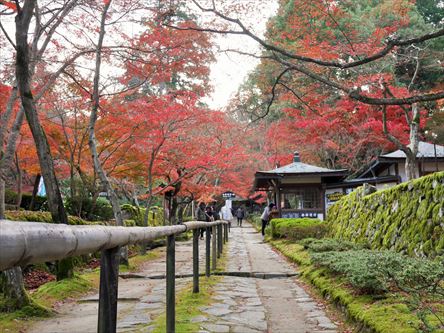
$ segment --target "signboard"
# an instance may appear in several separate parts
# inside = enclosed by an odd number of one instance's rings
[[[342,192],[332,192],[334,193],[330,193],[326,194],[326,199],[327,197],[328,202],[335,202],[342,198],[344,195],[344,193]]]
[[[235,193],[234,193],[230,191],[226,191],[228,192],[224,192],[222,195],[222,197],[228,199],[236,197]]]
[[[318,217],[318,213],[314,212],[282,212],[282,218],[316,218]]]

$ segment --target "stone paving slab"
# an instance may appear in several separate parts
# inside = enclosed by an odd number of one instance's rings
[[[298,285],[296,277],[284,277],[268,279],[226,276],[215,288],[215,294],[213,298],[217,303],[201,309],[207,316],[207,322],[201,326],[202,332],[254,332],[329,333],[336,332],[336,326],[326,315],[322,308]],[[295,267],[287,261],[284,257],[272,250],[270,246],[262,241],[262,237],[248,224],[244,224],[242,228],[233,227],[229,235],[227,272],[257,272],[291,274],[295,272]]]

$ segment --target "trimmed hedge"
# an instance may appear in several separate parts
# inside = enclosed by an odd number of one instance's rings
[[[369,244],[372,249],[388,249],[413,256],[424,256],[433,257],[444,254],[444,171],[424,177],[364,196],[363,187],[342,198],[335,204],[328,209],[327,221],[331,237]]]
[[[271,230],[271,236],[274,238],[285,238],[289,239],[296,240],[307,238],[320,238],[324,236],[327,230],[326,228],[326,224],[322,222],[318,219],[306,218],[279,218],[270,220]]]
[[[14,221],[23,221],[36,222],[49,223],[53,223],[51,215],[49,212],[29,211],[6,211],[5,214],[6,219]],[[99,222],[93,222],[87,221],[75,216],[68,216],[68,221],[70,225],[83,225],[100,224],[104,224]]]

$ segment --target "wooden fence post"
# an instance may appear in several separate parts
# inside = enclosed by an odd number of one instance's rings
[[[212,228],[212,269],[213,271],[216,270],[216,266],[217,254],[218,250],[217,249],[217,244],[216,242],[217,238],[217,234],[216,230],[217,228],[218,227],[214,226]]]
[[[101,252],[100,282],[99,297],[98,331],[98,333],[103,333],[116,332],[117,309],[118,287],[118,279],[119,259],[120,247],[115,247]]]
[[[166,329],[167,333],[175,333],[175,235],[171,235],[167,237],[167,249],[166,272]]]
[[[211,243],[210,245],[211,239],[211,229],[212,228],[208,227],[206,229],[206,276],[209,277],[210,275],[210,251]]]
[[[198,229],[194,229],[193,232],[193,293],[199,293],[199,234],[200,230]]]
[[[220,258],[222,251],[222,232],[221,225],[217,225],[217,238],[218,244],[217,258]]]

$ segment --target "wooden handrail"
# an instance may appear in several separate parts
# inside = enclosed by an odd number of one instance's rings
[[[213,222],[187,222],[181,225],[150,227],[129,227],[89,225],[74,226],[70,225],[33,222],[23,222],[4,220],[0,220],[0,271],[8,269],[16,266],[62,259],[68,257],[86,254],[113,248],[119,246],[124,246],[153,240],[182,233],[191,230],[209,227],[213,225],[225,224],[229,222],[221,220]]]

